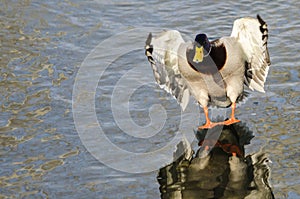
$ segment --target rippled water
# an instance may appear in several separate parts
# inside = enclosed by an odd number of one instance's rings
[[[194,152],[188,142],[183,141],[178,144],[174,157],[174,161],[170,164],[160,169],[158,179],[160,184],[161,198],[184,198],[188,199],[199,198],[274,198],[268,179],[270,172],[268,164],[269,160],[265,153],[259,152],[245,156],[245,145],[250,144],[251,139],[254,137],[252,131],[243,123],[239,123],[228,126],[213,128],[210,132],[206,130],[197,131],[196,136],[199,141],[199,149],[194,156]],[[222,128],[221,134],[217,142],[213,148],[209,147],[212,141],[213,134],[218,134],[219,129]],[[210,136],[206,139],[203,138],[208,135]]]
[[[133,174],[119,171],[108,167],[100,162],[90,154],[82,143],[75,127],[72,110],[72,96],[74,83],[81,64],[88,55],[100,42],[122,32],[142,27],[168,29],[177,29],[191,38],[197,33],[204,32],[212,39],[231,34],[232,21],[241,16],[254,16],[259,13],[268,24],[269,30],[269,50],[272,63],[266,85],[266,94],[253,93],[245,104],[238,108],[237,115],[253,131],[255,136],[245,148],[245,154],[263,153],[273,162],[269,164],[271,171],[270,182],[275,198],[300,198],[299,182],[299,92],[300,65],[298,56],[300,47],[300,30],[299,1],[269,1],[264,3],[248,1],[191,1],[187,2],[159,1],[130,1],[126,2],[110,1],[30,1],[2,0],[0,4],[0,86],[1,92],[0,149],[0,198],[160,198],[159,184],[156,178],[159,169],[147,173]],[[141,46],[140,50],[136,49],[115,60],[99,81],[96,91],[96,100],[95,105],[98,121],[102,124],[108,138],[116,145],[128,151],[142,153],[158,149],[171,141],[178,129],[180,108],[172,98],[152,83],[141,87],[131,96],[130,114],[135,122],[142,127],[150,122],[148,107],[155,103],[159,103],[167,109],[168,120],[159,133],[148,139],[135,138],[122,132],[114,120],[110,106],[110,98],[117,81],[132,68],[139,67],[145,70],[144,77],[137,76],[132,81],[141,80],[146,77],[153,78],[149,64],[145,57]],[[121,158],[107,149],[106,153],[116,162]],[[143,167],[142,163],[137,161],[136,168]],[[157,160],[149,158],[149,164]]]

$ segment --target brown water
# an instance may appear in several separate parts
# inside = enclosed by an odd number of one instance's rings
[[[299,163],[299,119],[300,67],[299,56],[300,42],[299,38],[300,30],[299,1],[270,1],[263,3],[248,1],[195,1],[183,2],[163,1],[130,1],[121,3],[117,1],[29,1],[9,1],[1,0],[0,5],[0,85],[1,92],[0,105],[0,198],[160,198],[159,185],[156,179],[159,168],[145,174],[137,169],[145,167],[143,160],[131,162],[132,168],[136,169],[138,174],[123,171],[129,166],[120,161],[123,157],[111,152],[109,148],[101,153],[114,160],[115,167],[125,167],[122,171],[110,168],[91,155],[88,147],[84,145],[74,123],[72,101],[73,87],[79,70],[84,60],[98,44],[109,38],[113,41],[115,35],[134,28],[163,29],[177,29],[191,38],[200,31],[206,33],[212,39],[230,34],[233,20],[242,16],[255,16],[258,12],[269,25],[269,50],[272,63],[266,85],[266,94],[253,93],[246,102],[237,109],[237,117],[245,122],[255,135],[250,144],[245,147],[245,154],[263,153],[272,161],[270,165],[271,173],[270,182],[275,198],[300,198]],[[116,59],[102,75],[97,88],[95,106],[98,120],[111,142],[122,149],[135,153],[143,153],[159,149],[171,141],[178,129],[180,108],[170,96],[156,86],[147,60],[143,53],[141,45],[140,50],[135,49]],[[150,121],[148,108],[155,104],[160,103],[167,111],[167,121],[158,133],[148,138],[138,138],[123,132],[118,126],[111,109],[111,97],[116,84],[126,72],[134,68],[145,70],[144,76],[132,75],[132,82],[153,79],[153,83],[140,87],[130,98],[130,115],[138,126],[146,126]],[[159,157],[146,156],[144,161],[158,162]],[[125,126],[133,132],[138,127]],[[124,89],[129,86],[125,83]]]

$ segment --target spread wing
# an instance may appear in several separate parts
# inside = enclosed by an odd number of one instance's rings
[[[264,85],[268,72],[270,64],[270,59],[267,46],[268,33],[267,24],[263,21],[259,15],[257,15],[257,19],[248,17],[235,20],[232,31],[231,36],[236,38],[240,44],[244,52],[247,61],[246,66],[245,79],[245,83],[250,89],[259,91],[264,93]]]
[[[165,90],[173,95],[181,106],[184,111],[189,101],[190,92],[184,79],[180,73],[178,66],[178,58],[179,60],[178,52],[179,46],[184,43],[184,41],[180,33],[174,30],[165,31],[158,35],[157,37],[153,38],[151,32],[147,39],[145,49],[145,53],[152,67],[155,79],[159,86]]]

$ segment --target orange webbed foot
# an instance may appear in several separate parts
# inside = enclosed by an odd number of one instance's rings
[[[208,107],[207,106],[203,107],[203,108],[206,120],[206,123],[203,125],[198,127],[198,130],[209,129],[210,129],[216,126],[217,124],[218,123],[214,123],[210,121],[208,114]]]
[[[240,122],[241,121],[235,118],[235,112],[236,104],[234,101],[231,106],[232,110],[232,111],[230,119],[227,120],[221,123],[224,125],[229,125]]]
[[[205,122],[207,123],[203,125],[198,127],[199,130],[205,129],[209,129],[213,128],[218,125],[218,123],[210,122]]]
[[[241,121],[235,118],[231,118],[221,123],[224,125],[229,125],[240,122]]]

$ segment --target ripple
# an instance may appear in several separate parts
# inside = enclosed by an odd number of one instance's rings
[[[204,32],[212,39],[230,35],[233,21],[242,16],[254,16],[259,13],[268,24],[269,32],[268,45],[272,63],[267,80],[265,94],[253,93],[245,103],[238,107],[237,114],[241,119],[248,122],[256,136],[250,150],[260,149],[272,159],[272,184],[276,198],[297,198],[300,194],[298,187],[299,165],[298,143],[300,62],[299,55],[300,42],[298,37],[300,24],[299,15],[299,0],[261,2],[245,0],[241,1],[199,1],[175,2],[168,0],[133,1],[127,2],[98,0],[92,1],[14,1],[1,1],[0,34],[1,38],[0,49],[1,58],[0,63],[0,146],[1,162],[0,181],[1,189],[0,198],[100,198],[110,197],[115,194],[117,198],[137,198],[137,194],[144,197],[159,198],[158,187],[152,173],[134,176],[109,169],[97,161],[85,150],[75,129],[72,114],[72,90],[77,71],[87,54],[103,40],[123,31],[140,27],[150,27],[178,30],[185,34],[185,40],[191,40],[198,32]],[[171,109],[168,113],[170,122],[161,133],[150,139],[133,139],[128,136],[123,136],[112,120],[109,102],[114,82],[132,66],[150,67],[141,50],[136,53],[119,59],[114,68],[103,75],[96,92],[97,99],[96,103],[97,115],[100,122],[107,130],[107,136],[117,145],[127,150],[137,152],[150,151],[161,147],[170,140],[178,129],[177,125],[179,108],[175,102],[169,100],[170,96],[153,85],[140,89],[133,95],[130,115],[136,123],[142,126],[150,123],[148,111],[143,106],[159,101],[164,101],[163,106]],[[146,77],[152,77],[152,73],[147,73],[142,77],[135,76],[133,80],[145,81]],[[112,154],[113,159],[117,161],[120,157]],[[93,170],[81,168],[98,168]]]

